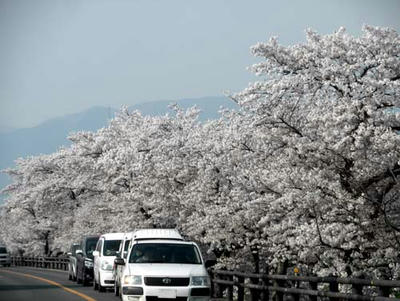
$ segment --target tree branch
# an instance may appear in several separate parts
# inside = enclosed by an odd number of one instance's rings
[[[390,78],[391,81],[395,81],[400,79],[400,74],[398,75],[397,75],[394,77]]]
[[[301,137],[303,137],[303,134],[296,128],[290,124],[281,117],[279,117],[279,120],[289,128],[295,133]]]

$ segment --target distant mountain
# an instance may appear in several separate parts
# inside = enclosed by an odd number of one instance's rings
[[[62,146],[68,146],[71,142],[66,138],[71,132],[82,131],[95,131],[106,126],[117,110],[113,108],[101,107],[94,107],[79,113],[67,115],[49,120],[35,127],[13,130],[4,132],[0,132],[0,170],[14,166],[14,162],[17,158],[52,153],[56,151]],[[129,107],[130,110],[139,110],[145,115],[163,115],[170,111],[168,107],[171,103],[175,103],[184,108],[188,108],[195,105],[202,111],[200,115],[200,120],[214,119],[218,118],[220,107],[233,109],[238,107],[226,97],[206,97],[195,99],[184,99],[176,101],[167,100],[142,103]],[[11,182],[7,175],[0,173],[0,190]]]
[[[15,128],[3,125],[0,125],[0,134],[3,133],[11,132],[11,131],[15,130]]]

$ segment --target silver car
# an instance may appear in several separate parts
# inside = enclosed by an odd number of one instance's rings
[[[68,270],[68,279],[74,281],[76,281],[77,277],[76,273],[77,261],[76,254],[76,250],[80,249],[80,244],[76,243],[73,243],[71,247],[69,252],[67,254],[69,255]]]

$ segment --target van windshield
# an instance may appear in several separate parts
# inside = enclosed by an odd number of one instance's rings
[[[103,254],[105,256],[116,256],[118,250],[119,251],[121,240],[106,240],[104,241]]]
[[[142,243],[134,245],[129,258],[129,263],[158,263],[193,264],[202,264],[199,253],[197,249],[194,245],[188,244],[160,243]]]
[[[0,253],[7,253],[7,251],[5,247],[0,247]]]

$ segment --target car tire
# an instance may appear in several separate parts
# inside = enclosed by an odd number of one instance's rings
[[[69,273],[68,276],[68,280],[72,281],[71,280],[73,279],[71,275]]]
[[[94,290],[98,290],[99,288],[97,283],[94,277],[93,282],[93,286]]]
[[[89,286],[89,281],[87,279],[83,279],[82,283],[84,287],[85,286]]]

